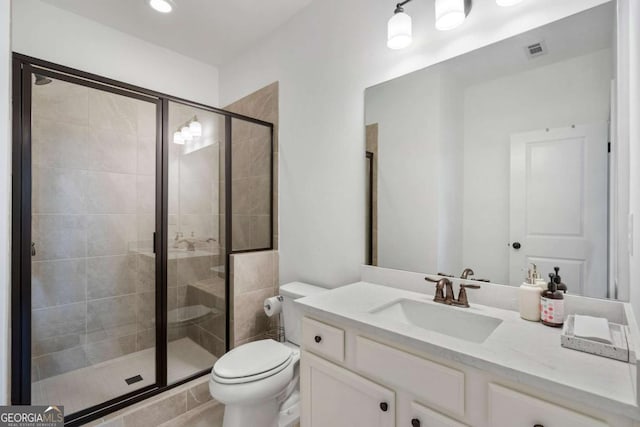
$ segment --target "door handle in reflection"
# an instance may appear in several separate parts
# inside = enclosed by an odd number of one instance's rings
[[[36,256],[36,251],[35,242],[32,242],[31,245],[31,256]]]

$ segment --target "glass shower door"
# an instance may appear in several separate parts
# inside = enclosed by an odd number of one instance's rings
[[[212,111],[176,102],[168,102],[169,165],[168,172],[167,337],[167,382],[171,384],[210,369],[218,358],[226,352],[226,296],[225,205],[225,145],[226,123],[225,116]]]
[[[156,336],[155,313],[156,291],[156,256],[154,248],[154,233],[156,229],[156,124],[158,103],[155,99],[136,95],[97,84],[85,85],[81,80],[35,70],[31,84],[32,244],[31,284],[32,294],[32,387],[32,404],[64,404],[66,414],[71,414],[156,383]]]

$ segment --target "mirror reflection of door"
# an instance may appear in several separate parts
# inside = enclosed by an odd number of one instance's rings
[[[511,138],[511,189],[510,212],[511,236],[510,267],[510,283],[516,283],[521,278],[528,264],[535,263],[545,272],[553,271],[553,266],[559,266],[561,275],[567,283],[572,283],[574,293],[586,296],[607,298],[607,207],[608,143],[606,123],[591,124],[513,134]]]

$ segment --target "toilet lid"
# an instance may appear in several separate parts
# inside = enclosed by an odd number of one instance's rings
[[[213,370],[216,375],[222,378],[239,378],[253,376],[273,370],[288,361],[292,354],[292,349],[282,344],[271,339],[267,339],[244,344],[234,349],[220,358],[215,364]]]

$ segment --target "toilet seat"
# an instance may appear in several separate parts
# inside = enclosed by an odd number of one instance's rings
[[[291,348],[280,343],[270,339],[266,339],[245,344],[234,349],[220,358],[215,364],[212,371],[212,376],[215,381],[222,384],[238,384],[256,381],[275,375],[289,366],[293,358],[294,352]]]

